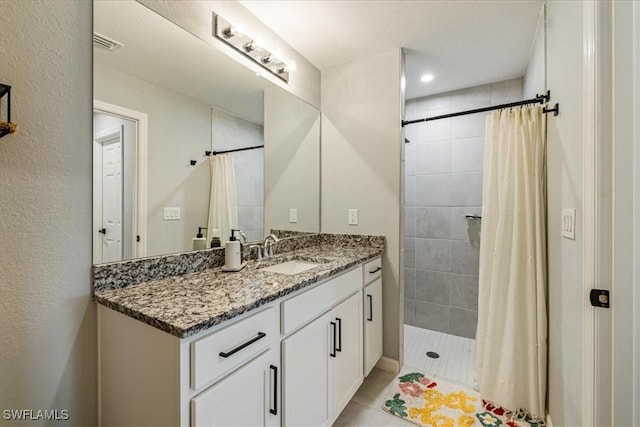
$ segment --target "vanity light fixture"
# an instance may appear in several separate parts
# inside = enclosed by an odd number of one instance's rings
[[[239,27],[235,26],[220,16],[214,13],[214,36],[237,51],[269,71],[276,76],[288,83],[290,71],[294,69],[295,63],[291,67],[287,65],[280,55],[274,54],[261,43],[241,31]]]

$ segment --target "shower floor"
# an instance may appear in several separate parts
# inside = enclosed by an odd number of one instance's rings
[[[475,375],[475,340],[456,336],[404,324],[404,367],[414,368],[429,376],[463,384],[472,388],[476,388]],[[440,358],[431,358],[426,355],[427,352],[435,352],[439,354]]]

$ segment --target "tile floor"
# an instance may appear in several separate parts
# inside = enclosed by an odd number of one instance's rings
[[[420,328],[414,326],[404,325],[404,363],[405,367],[412,367],[429,376],[463,384],[472,388],[476,388],[475,375],[475,340]],[[437,352],[440,356],[436,359],[430,358],[425,354],[429,351]]]
[[[401,371],[406,371],[414,368],[428,375],[464,384],[475,387],[474,375],[475,341],[468,339],[405,325],[405,364]],[[334,424],[334,427],[378,427],[387,426],[410,427],[412,424],[382,411],[383,402],[387,397],[384,392],[394,379],[396,374],[374,368]],[[426,356],[426,351],[434,351],[440,354],[440,359],[431,359]]]

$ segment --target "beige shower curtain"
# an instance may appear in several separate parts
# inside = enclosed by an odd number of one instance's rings
[[[544,176],[545,172],[545,127],[541,106],[495,111],[487,117],[484,162],[482,219],[479,282],[479,303],[476,364],[481,397],[512,410],[525,409],[531,414],[545,420],[547,352],[545,202]]]
[[[210,242],[213,236],[213,230],[218,229],[222,244],[229,240],[230,232],[232,228],[238,228],[237,209],[237,195],[234,162],[232,154],[227,153],[210,157],[211,184],[210,191],[210,201],[207,233],[208,237],[208,242]]]

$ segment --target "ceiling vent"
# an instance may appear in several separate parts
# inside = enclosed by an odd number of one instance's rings
[[[116,41],[94,31],[93,36],[93,41],[94,47],[97,47],[109,50],[110,51],[114,51],[118,49],[124,45]]]

